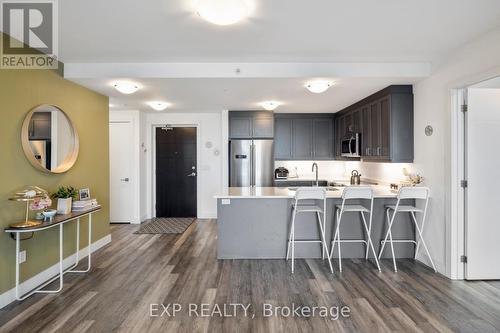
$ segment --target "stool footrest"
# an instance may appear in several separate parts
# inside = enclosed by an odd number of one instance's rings
[[[321,240],[315,240],[303,239],[301,240],[294,240],[294,242],[309,243],[321,243]],[[288,242],[291,242],[291,240],[288,240]]]
[[[406,240],[400,239],[402,240],[394,240],[391,242],[396,243],[412,243],[416,245],[418,243],[414,240]],[[390,242],[390,240],[384,241],[385,240],[381,240],[380,243],[383,244],[387,242],[391,243]]]
[[[367,244],[367,241],[365,240],[348,239],[348,240],[343,239],[341,240],[337,240],[334,242],[347,243],[363,243]],[[333,242],[333,241],[334,240],[330,241]]]

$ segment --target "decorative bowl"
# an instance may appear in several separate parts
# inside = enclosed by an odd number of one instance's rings
[[[54,209],[48,209],[42,212],[42,213],[46,221],[48,219],[50,220],[56,215],[57,211]]]

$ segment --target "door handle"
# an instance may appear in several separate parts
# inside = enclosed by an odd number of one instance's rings
[[[121,181],[125,182],[129,182],[130,179],[128,177],[120,179]]]
[[[191,173],[186,176],[191,177],[195,177],[196,175],[196,173],[194,172]]]

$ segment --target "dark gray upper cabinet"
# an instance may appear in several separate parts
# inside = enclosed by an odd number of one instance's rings
[[[280,160],[330,160],[334,158],[334,137],[333,116],[326,114],[275,114],[275,159]]]
[[[292,122],[292,153],[293,157],[297,159],[309,159],[313,157],[313,120],[309,118],[302,119],[293,119]]]
[[[274,118],[272,112],[262,111],[229,111],[229,139],[251,139],[253,138],[258,139],[274,138]]]
[[[326,118],[322,119],[313,119],[313,157],[316,159],[331,159],[333,156],[333,122],[331,118]]]
[[[264,113],[256,113],[253,119],[253,133],[252,131],[253,138],[274,138],[274,118],[273,114],[269,112]]]
[[[341,128],[343,134],[350,130],[361,133],[361,159],[368,161],[399,162],[413,162],[414,154],[413,115],[413,94],[411,85],[392,85],[360,101],[336,114],[336,128]],[[342,137],[339,133],[336,137],[336,150]],[[337,152],[337,158],[341,158]]]
[[[292,150],[292,119],[286,118],[275,118],[275,131],[274,144],[275,158],[284,160],[293,158]]]

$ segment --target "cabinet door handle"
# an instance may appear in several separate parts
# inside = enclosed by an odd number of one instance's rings
[[[377,147],[377,156],[381,156],[381,147]]]

